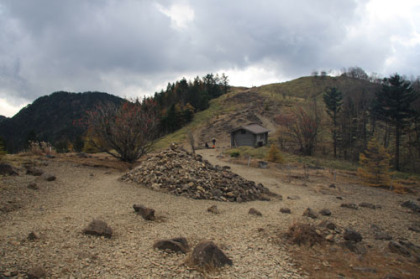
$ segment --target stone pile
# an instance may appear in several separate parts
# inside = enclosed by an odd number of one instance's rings
[[[150,156],[141,162],[139,166],[122,176],[121,180],[128,182],[135,182],[157,191],[166,192],[195,199],[204,199],[221,201],[240,202],[259,200],[269,200],[268,196],[277,196],[262,185],[245,179],[230,171],[228,166],[214,166],[200,156],[192,154],[172,143],[171,148]]]

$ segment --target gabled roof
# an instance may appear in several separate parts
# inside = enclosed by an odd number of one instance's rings
[[[258,134],[265,133],[269,132],[270,130],[267,129],[258,124],[254,123],[249,124],[244,126],[242,126],[231,131],[231,133],[235,132],[242,129],[246,130],[254,134]]]

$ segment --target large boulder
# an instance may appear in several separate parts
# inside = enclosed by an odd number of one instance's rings
[[[195,247],[190,257],[189,262],[192,265],[200,268],[209,269],[218,268],[222,267],[226,265],[232,265],[233,263],[216,244],[211,241],[202,241]]]
[[[135,211],[136,212],[143,217],[143,219],[152,221],[155,220],[155,210],[151,208],[148,208],[142,205],[138,205],[134,204],[133,207],[133,208]]]
[[[113,233],[111,228],[109,227],[107,223],[101,220],[95,219],[83,230],[84,235],[85,234],[97,236],[103,236],[107,238],[111,238]]]
[[[168,239],[164,239],[156,241],[153,246],[153,248],[170,252],[181,253],[187,253],[189,249],[189,247],[187,239],[183,237],[179,237],[179,238]]]

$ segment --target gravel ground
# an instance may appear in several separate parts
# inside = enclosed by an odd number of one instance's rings
[[[202,150],[201,154],[212,163],[230,165],[233,171],[246,178],[262,184],[274,192],[283,195],[283,201],[258,201],[243,203],[232,203],[190,199],[157,192],[138,185],[119,181],[122,172],[77,165],[73,163],[52,161],[42,169],[56,175],[57,180],[48,182],[39,177],[25,176],[1,178],[1,193],[3,201],[19,204],[22,208],[6,213],[0,213],[0,275],[13,275],[24,278],[27,271],[34,267],[43,267],[49,277],[54,278],[308,278],[307,274],[295,264],[286,251],[285,242],[270,241],[270,237],[262,237],[261,230],[271,226],[286,231],[291,223],[302,220],[312,222],[301,215],[308,206],[318,211],[324,208],[331,209],[332,217],[320,217],[344,227],[352,227],[361,232],[367,242],[383,248],[388,242],[374,240],[370,225],[375,223],[396,238],[405,238],[420,246],[419,234],[406,228],[411,224],[419,221],[419,216],[399,206],[400,202],[418,197],[408,195],[400,196],[381,189],[371,189],[338,181],[334,189],[328,187],[332,180],[314,172],[309,181],[296,180],[286,183],[281,177],[281,169],[260,169],[220,162],[214,150]],[[187,256],[182,254],[170,254],[154,250],[152,246],[156,239],[186,237],[192,248],[202,239],[213,240],[233,261],[233,266],[224,268],[215,273],[203,274],[183,264]],[[82,231],[94,217],[103,220],[113,229],[114,235],[109,239],[83,235]],[[145,221],[131,209],[133,204],[142,204],[156,210],[158,221]],[[354,210],[339,207],[342,202],[368,202],[381,205],[382,209],[361,208]],[[10,188],[19,188],[22,194],[19,198],[8,195]],[[262,217],[252,216],[247,213],[252,206],[262,213]],[[221,213],[217,215],[207,212],[207,208],[216,204]],[[290,207],[292,214],[279,214],[280,207]],[[33,241],[27,240],[29,232],[35,232],[40,238]],[[40,190],[27,189],[27,184],[36,181]],[[287,199],[288,196],[299,196],[299,199]],[[344,200],[338,200],[336,196],[341,196]]]

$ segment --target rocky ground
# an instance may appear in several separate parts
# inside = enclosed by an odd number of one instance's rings
[[[416,247],[420,245],[419,229],[420,215],[413,204],[418,206],[418,193],[399,195],[384,189],[367,188],[352,182],[350,173],[340,173],[335,177],[327,170],[306,170],[305,175],[297,168],[286,176],[284,169],[271,165],[265,170],[231,163],[227,160],[222,161],[217,150],[201,150],[200,155],[214,165],[229,166],[231,171],[284,197],[268,201],[230,202],[190,198],[157,191],[135,183],[127,183],[119,179],[126,173],[112,166],[110,158],[97,161],[75,157],[32,160],[30,166],[43,172],[39,177],[21,167],[17,176],[0,177],[0,278],[25,278],[29,275],[52,278],[418,278],[420,271]],[[203,240],[211,240],[232,260],[232,264],[205,274],[184,263],[192,253],[168,253],[152,248],[157,240],[184,237],[192,248]],[[325,240],[311,247],[292,244],[284,235],[293,223],[314,224],[315,234]],[[93,219],[105,221],[113,231],[110,238],[87,235],[82,233]],[[154,209],[156,218],[146,221],[132,209],[135,203]],[[314,216],[301,216],[310,207]],[[336,229],[327,229],[327,222],[335,224]],[[348,234],[350,230],[360,233],[361,239],[356,235]],[[324,209],[330,211],[331,215],[319,213]],[[214,204],[218,211],[207,211]],[[411,201],[407,207],[401,206],[405,201]],[[249,215],[251,207],[256,211]],[[347,234],[353,240],[345,240]]]

